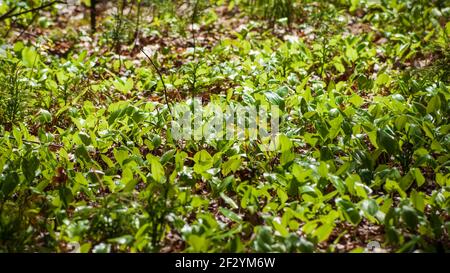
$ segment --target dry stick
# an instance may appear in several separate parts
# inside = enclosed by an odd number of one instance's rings
[[[41,6],[27,10],[20,12],[12,14],[11,15],[12,10],[9,11],[5,14],[1,16],[0,17],[0,21],[16,16],[22,15],[27,13],[37,11],[43,9],[44,9],[57,3],[66,4],[67,4],[66,2],[57,0],[58,1],[53,1],[49,3],[41,5]]]
[[[91,0],[90,11],[90,20],[92,34],[96,32],[96,0]]]
[[[145,55],[150,62],[151,64],[154,68],[157,73],[158,74],[163,86],[164,92],[165,101],[170,113],[172,113],[172,111],[169,102],[167,92],[167,88],[163,79],[163,77],[161,73],[153,61],[145,52],[141,47],[141,52]]]
[[[136,44],[139,44],[139,40],[138,42],[139,36],[140,23],[141,9],[141,5],[142,1],[138,0],[137,7],[136,24],[135,31],[133,39],[134,39],[134,44],[133,48]]]
[[[28,29],[34,22],[36,19],[38,15],[38,13],[35,13],[32,18],[32,19],[26,27],[22,29],[22,30],[17,37],[14,38],[13,43],[15,43]]]
[[[9,15],[17,9],[17,6],[12,8],[11,9],[4,14],[5,15],[0,16],[0,20],[3,20],[4,18],[8,18]]]
[[[3,38],[5,38],[9,35],[10,31],[14,28],[13,27],[18,19],[19,18],[15,18],[12,22],[13,23],[10,23],[9,27],[5,34],[4,34]]]
[[[41,145],[41,146],[45,144],[45,143],[40,142],[36,141],[22,139],[21,138],[22,142],[30,144]],[[56,147],[63,147],[63,145],[62,144],[54,143],[48,143],[49,146]],[[12,140],[16,140],[16,138],[12,136],[8,136],[8,138]],[[6,137],[5,136],[5,135],[0,134],[0,138]]]
[[[126,14],[126,18],[130,18],[129,17],[133,9],[135,1],[130,1],[130,6],[128,10],[128,13]],[[124,5],[126,5],[126,0],[124,0]]]
[[[195,61],[196,55],[196,34],[194,28],[194,26],[195,20],[197,16],[198,0],[196,0],[195,3],[192,15],[191,22],[191,27],[193,43],[193,61]],[[194,67],[193,73],[192,90],[192,99],[194,99],[196,91],[196,87],[197,75],[196,75],[198,67],[198,62],[197,62]]]

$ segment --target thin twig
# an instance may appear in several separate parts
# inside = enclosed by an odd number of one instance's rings
[[[11,22],[13,23],[9,24],[8,30],[6,32],[3,37],[4,38],[6,38],[9,34],[16,22],[18,18],[16,18]]]
[[[140,25],[141,7],[142,1],[138,0],[137,7],[136,24],[135,31],[133,39],[134,41],[134,45],[133,47],[138,44],[139,44],[139,39]]]
[[[195,61],[196,55],[196,34],[194,28],[195,21],[197,16],[198,8],[198,0],[196,0],[195,3],[191,19],[191,27],[193,43],[193,61]],[[193,72],[192,87],[192,99],[194,99],[196,88],[197,75],[196,75],[198,67],[198,61],[194,66]]]
[[[14,38],[13,43],[15,43],[25,32],[34,22],[36,19],[38,15],[37,13],[33,15],[32,19],[25,28],[22,29],[22,30],[17,37]]]
[[[13,17],[36,11],[43,9],[44,9],[57,3],[66,4],[66,2],[57,0],[46,4],[44,4],[38,7],[27,10],[20,12],[12,14],[11,13],[12,10],[9,11],[0,17],[0,21]]]
[[[90,16],[91,32],[94,33],[96,32],[96,0],[91,0],[90,11]]]
[[[0,20],[4,20],[2,19],[6,18],[17,9],[17,6],[12,8],[11,9],[1,16],[0,15]]]
[[[170,113],[172,113],[168,98],[167,92],[167,88],[163,79],[163,77],[161,73],[158,68],[153,61],[145,52],[143,49],[144,48],[140,48],[141,52],[145,55],[150,62],[151,64],[154,68],[157,74],[158,74],[163,86],[164,92],[165,101]]]
[[[21,139],[24,143],[39,145],[43,145],[45,143],[43,143],[36,141]],[[62,144],[52,143],[48,143],[48,145],[56,148],[60,148],[64,146]],[[16,140],[16,138],[12,136],[8,136],[8,138],[12,140]],[[6,137],[4,135],[0,134],[0,138]]]

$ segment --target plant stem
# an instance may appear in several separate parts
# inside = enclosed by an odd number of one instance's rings
[[[96,31],[96,0],[91,0],[90,11],[90,17],[91,29],[92,33],[95,33]]]
[[[196,0],[195,3],[192,15],[191,22],[191,27],[193,43],[193,59],[195,62],[196,52],[196,34],[194,28],[194,24],[197,17],[198,1],[199,0]],[[196,91],[196,72],[198,67],[198,63],[196,63],[193,70],[192,89],[192,99],[194,98]]]
[[[0,21],[13,17],[25,14],[30,12],[34,12],[39,10],[44,9],[57,3],[66,4],[66,2],[57,0],[58,1],[53,1],[49,3],[41,5],[41,6],[27,10],[21,12],[10,14],[16,9],[14,8],[12,9],[4,14],[5,15],[0,16]]]
[[[148,59],[155,70],[157,74],[158,74],[163,86],[163,90],[166,104],[168,108],[170,113],[172,113],[168,98],[167,92],[167,88],[166,86],[162,75],[158,68],[153,61],[145,52],[141,47],[141,51],[147,58]]]
[[[134,36],[134,43],[136,44],[138,43],[139,35],[140,21],[141,11],[141,7],[142,1],[140,0],[138,0],[137,6],[136,25]]]

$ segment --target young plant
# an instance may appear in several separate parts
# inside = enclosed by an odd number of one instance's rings
[[[24,73],[24,70],[19,61],[15,60],[6,60],[2,59],[0,62],[0,124],[9,129],[18,121],[20,121],[24,116],[26,112],[26,108],[28,91],[28,87]]]

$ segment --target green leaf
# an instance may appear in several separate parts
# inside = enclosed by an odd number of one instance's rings
[[[223,215],[231,220],[232,220],[239,223],[242,222],[242,218],[238,215],[232,211],[222,207],[220,207],[219,210]]]
[[[222,173],[225,177],[227,175],[231,172],[235,172],[238,170],[242,163],[242,160],[239,154],[234,156],[230,157],[228,161],[224,162],[222,165]]]
[[[405,193],[397,182],[388,178],[387,177],[384,187],[387,192],[393,192],[397,191],[402,197],[406,197],[406,193]]]
[[[363,103],[364,105],[364,100],[359,95],[355,94],[349,99],[349,102],[353,104],[356,107],[360,107]]]
[[[312,170],[310,169],[306,170],[301,167],[300,165],[296,164],[294,164],[292,168],[292,173],[299,183],[300,182],[304,182],[307,177],[312,174]]]
[[[419,168],[412,168],[411,170],[417,183],[418,187],[421,187],[425,182],[425,178]]]
[[[417,213],[412,207],[408,206],[403,206],[402,209],[401,215],[402,219],[406,224],[409,228],[414,230],[416,229],[419,222]]]
[[[328,174],[328,168],[327,163],[326,163],[323,161],[321,161],[319,166],[318,171],[319,175],[324,178],[327,178]]]
[[[391,80],[390,76],[388,74],[382,73],[383,74],[379,74],[375,82],[376,85],[379,86],[383,86],[389,84]]]
[[[72,192],[69,188],[65,187],[61,187],[60,189],[59,187],[59,195],[60,199],[63,203],[64,207],[66,207],[67,208],[69,204],[73,201],[73,196]]]
[[[18,174],[15,172],[10,172],[4,177],[3,181],[0,180],[1,182],[0,187],[1,191],[1,195],[3,198],[7,198],[14,190],[18,185],[20,183],[20,179]]]
[[[39,159],[35,156],[33,155],[31,158],[27,159],[23,159],[22,164],[22,170],[28,182],[30,182],[34,179],[36,175],[36,171],[39,167],[39,163],[40,163]]]
[[[163,167],[159,160],[159,158],[150,154],[147,155],[147,160],[148,160],[151,166],[151,172],[153,179],[157,182],[162,182],[162,181],[165,176],[165,172]]]
[[[234,209],[238,209],[238,205],[234,202],[234,200],[229,197],[224,194],[226,193],[221,192],[220,195],[221,197],[225,202],[226,203],[232,208]]]
[[[121,245],[129,245],[134,241],[134,237],[130,235],[124,235],[119,237],[108,239],[108,242],[113,243],[115,243]]]
[[[346,57],[351,61],[355,61],[358,57],[358,54],[356,50],[352,47],[351,46],[347,46],[345,53]]]
[[[90,135],[84,132],[79,132],[78,135],[81,140],[85,146],[86,144],[87,146],[91,144],[91,139]]]
[[[339,198],[337,198],[336,201],[337,206],[344,212],[344,214],[348,220],[355,225],[356,225],[360,222],[361,218],[359,211],[354,205],[352,202],[345,199]]]
[[[393,155],[398,153],[399,149],[399,145],[395,136],[391,129],[387,128],[383,129],[378,129],[377,132],[377,137],[376,141],[378,146],[385,150],[389,153]]]
[[[92,160],[89,154],[88,150],[87,150],[85,145],[78,145],[75,150],[75,154],[77,158],[84,160],[86,162],[91,162]]]
[[[206,252],[208,249],[209,245],[209,241],[203,236],[199,236],[193,234],[188,237],[188,244],[192,247],[194,252]]]
[[[50,112],[44,109],[40,109],[40,111],[38,113],[38,118],[39,122],[44,123],[50,123],[52,120],[52,116]]]
[[[22,138],[23,136],[21,132],[17,127],[13,127],[12,134],[13,132],[14,139],[15,139],[17,143],[17,147],[20,148],[22,148],[23,144],[23,140]]]
[[[279,232],[281,236],[286,237],[290,234],[289,233],[288,229],[284,226],[283,226],[279,217],[276,217],[272,222],[273,227],[274,225],[275,230]]]
[[[119,91],[125,94],[132,90],[133,86],[134,86],[134,82],[132,78],[125,79],[121,78],[117,78],[114,82],[113,80],[113,86]]]
[[[283,204],[285,204],[288,199],[288,196],[285,191],[280,188],[277,188],[277,194],[280,199],[280,203]]]
[[[119,163],[122,167],[124,163],[129,157],[128,152],[126,150],[122,149],[114,149],[113,152],[115,158],[118,163]]]
[[[416,190],[412,190],[411,195],[411,201],[413,204],[414,208],[422,212],[424,212],[425,206],[425,201],[424,194],[421,192],[417,192]]]
[[[285,86],[280,87],[279,89],[277,89],[276,93],[281,97],[285,97],[288,93],[289,92],[289,88]]]
[[[345,180],[345,184],[348,191],[352,196],[356,195],[355,187],[355,183],[361,181],[361,179],[359,175],[355,174],[350,174]]]
[[[306,185],[307,186],[303,186],[299,187],[299,193],[302,194],[306,194],[316,197],[317,195],[317,194],[314,189],[313,187]]]
[[[213,163],[212,156],[205,150],[204,150],[197,152],[194,156],[194,160],[195,164],[194,167],[194,171],[199,174],[201,174],[206,171],[213,167]]]
[[[280,159],[280,164],[284,166],[285,165],[292,163],[295,159],[295,153],[293,151],[289,150],[282,152]]]
[[[332,230],[333,232],[334,226],[330,223],[325,223],[315,230],[314,235],[315,236],[317,237],[319,243],[327,240],[331,234]]]
[[[333,64],[337,71],[341,73],[345,72],[345,68],[343,64],[342,65],[341,61],[337,60],[339,61],[335,61]]]
[[[34,48],[30,47],[25,47],[22,51],[22,61],[25,66],[29,68],[31,68],[39,62],[39,56]]]
[[[375,200],[371,199],[367,199],[362,201],[361,208],[367,213],[372,216],[376,216],[375,215],[378,211],[378,206]]]
[[[277,105],[278,105],[282,110],[284,106],[284,102],[283,98],[278,95],[278,94],[271,91],[268,91],[264,93],[264,94],[269,102],[272,104]]]
[[[371,193],[371,189],[367,186],[361,183],[357,182],[354,185],[355,190],[356,192],[356,196],[357,196],[364,199],[368,198],[368,193]]]
[[[380,211],[381,211],[386,214],[390,209],[393,203],[393,200],[390,198],[388,198],[383,201],[383,205],[380,207]]]
[[[434,95],[429,101],[426,109],[427,113],[433,113],[437,111],[441,106],[441,103],[439,95]]]
[[[181,171],[183,169],[184,163],[185,158],[186,160],[187,154],[186,152],[181,152],[179,150],[175,156],[175,163],[176,169],[177,171]]]
[[[170,149],[172,150],[169,150],[162,155],[160,160],[162,165],[164,165],[169,162],[173,157],[174,159],[174,156],[176,152],[176,150],[174,149]]]
[[[88,186],[88,182],[82,173],[78,172],[77,172],[75,176],[75,180],[78,184],[86,186]]]
[[[125,183],[125,187],[121,190],[124,192],[130,192],[134,190],[136,186],[139,181],[138,179],[135,179],[132,171],[129,167],[125,167],[122,173],[122,178],[121,180],[124,185]]]
[[[109,168],[111,168],[115,166],[114,162],[108,157],[102,154],[101,156],[100,154],[101,159],[106,163]]]
[[[351,12],[353,12],[358,8],[360,0],[352,0],[350,1],[351,5],[351,6],[349,10]]]

